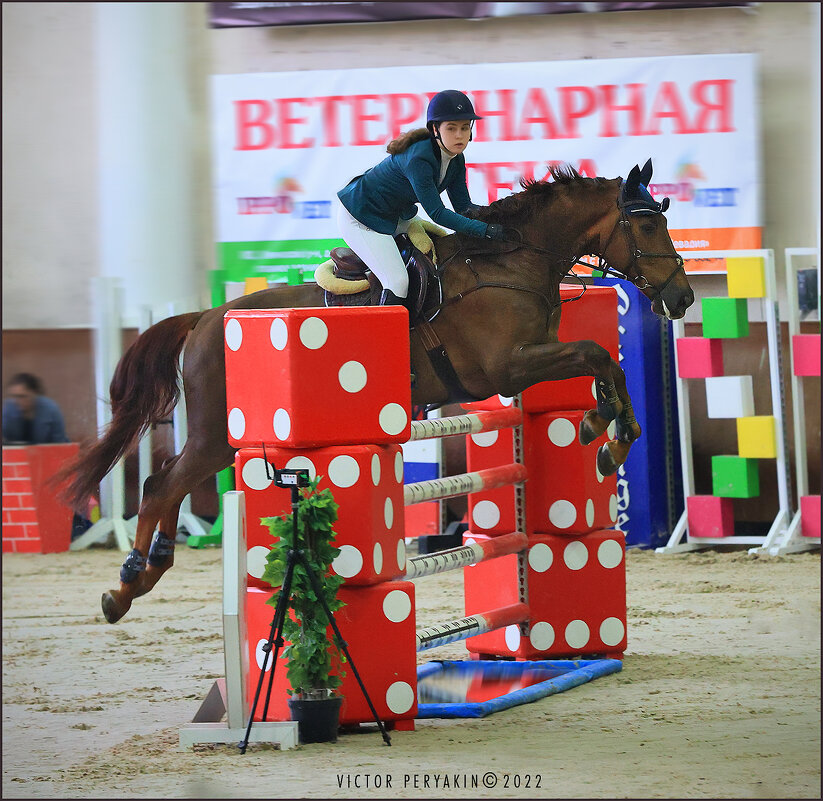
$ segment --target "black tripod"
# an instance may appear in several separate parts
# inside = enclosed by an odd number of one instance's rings
[[[245,753],[260,696],[266,669],[273,644],[275,648],[262,717],[266,721],[278,655],[284,643],[282,632],[289,601],[295,565],[299,562],[305,570],[314,592],[321,604],[335,635],[335,644],[345,654],[385,743],[390,746],[391,740],[371,700],[323,594],[322,590],[302,548],[293,547],[288,551],[284,578],[275,609],[268,639],[262,649],[265,654],[259,677],[244,739],[238,745],[241,754]],[[298,544],[298,517],[299,487],[308,485],[308,470],[275,470],[275,485],[291,489],[291,502],[294,544]]]

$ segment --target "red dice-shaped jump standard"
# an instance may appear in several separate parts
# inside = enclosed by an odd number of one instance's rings
[[[499,488],[468,494],[468,517],[470,529],[479,533],[490,534],[504,534],[516,531],[515,487],[505,486]],[[512,428],[493,431],[476,433],[466,438],[467,471],[477,471],[507,464],[514,462],[514,436]]]
[[[611,527],[617,520],[616,476],[603,477],[597,468],[596,460],[598,448],[608,440],[607,432],[585,447],[579,443],[578,432],[584,411],[566,411],[525,416],[523,425],[524,459],[529,478],[525,486],[527,529],[529,533],[555,533],[575,536],[593,530]]]
[[[417,715],[417,695],[414,585],[410,582],[384,582],[370,587],[341,587],[337,596],[347,605],[335,613],[335,619],[378,715],[383,721],[411,720]],[[250,666],[247,685],[249,709],[253,700],[265,654],[263,648],[270,634],[274,608],[265,603],[272,593],[251,587],[247,592],[246,607],[247,642]],[[344,677],[339,692],[344,698],[340,716],[341,725],[357,724],[372,721],[373,717],[350,665],[343,665]],[[280,650],[268,712],[267,720],[289,720],[287,663]],[[254,720],[261,720],[274,649],[273,648]]]
[[[409,433],[410,397],[408,315],[403,308],[316,308],[230,311],[224,316],[229,443],[239,447],[273,443],[292,448],[368,443],[381,444],[407,441]]]
[[[621,531],[609,530],[593,532],[572,540],[566,537],[550,535],[530,535],[525,577],[530,617],[527,636],[521,636],[519,626],[511,626],[467,639],[467,649],[475,654],[529,659],[563,657],[575,655],[620,657],[626,647],[625,537]],[[519,555],[509,555],[477,564],[464,570],[465,612],[469,615],[519,602]],[[488,541],[488,536],[471,533],[465,534],[464,541]]]
[[[333,570],[350,584],[371,584],[404,575],[405,569],[403,462],[400,445],[353,445],[297,451],[273,447],[264,449],[255,447],[237,451],[235,463],[237,489],[245,491],[246,499],[248,584],[268,589],[260,579],[264,571],[266,555],[274,542],[268,528],[260,525],[260,518],[291,514],[291,492],[273,484],[273,464],[279,469],[307,469],[311,478],[322,475],[318,489],[330,489],[339,508],[334,545],[342,551],[332,564]]]
[[[569,343],[581,340],[593,341],[608,350],[612,358],[617,362],[619,342],[617,299],[615,287],[588,287],[580,299],[566,304],[562,308],[558,337],[560,342]],[[526,389],[522,394],[522,407],[525,412],[544,412],[569,409],[589,409],[595,407],[594,379],[588,376],[557,381],[545,381]],[[579,296],[581,287],[560,286],[561,301]]]

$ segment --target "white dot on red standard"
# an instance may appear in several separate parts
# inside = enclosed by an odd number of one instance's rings
[[[307,457],[303,456],[296,456],[287,461],[285,465],[285,469],[295,470],[300,469],[304,469],[308,470],[310,479],[315,479],[317,475],[315,464]]]
[[[288,330],[286,322],[283,318],[277,318],[272,321],[269,332],[271,344],[276,350],[281,351],[286,347],[288,340]]]
[[[473,505],[472,514],[472,520],[477,527],[486,530],[491,529],[499,523],[501,518],[501,514],[499,508],[494,502],[487,500],[482,500]]]
[[[552,525],[559,529],[566,529],[573,525],[577,517],[577,512],[574,504],[567,500],[558,500],[553,503],[549,510],[549,519]]]
[[[541,573],[547,571],[551,566],[553,562],[553,553],[550,547],[545,543],[537,543],[529,549],[528,556],[529,567],[536,572]]]
[[[241,470],[241,480],[245,487],[249,489],[259,491],[267,489],[272,483],[273,479],[273,470],[263,458],[255,457],[247,461],[243,466]]]
[[[262,669],[266,656],[266,652],[263,647],[266,646],[268,641],[264,638],[259,640],[255,648],[255,656],[258,668],[258,670]],[[269,657],[266,668],[266,673],[272,668],[272,654],[269,654]]]
[[[243,336],[243,330],[240,323],[237,319],[233,318],[227,321],[225,329],[225,341],[228,348],[232,351],[236,351],[241,347]]]
[[[266,559],[269,552],[268,548],[259,545],[248,548],[247,555],[247,573],[257,579],[262,578],[266,565]]]
[[[401,714],[410,710],[414,704],[415,698],[415,694],[413,688],[406,682],[398,681],[391,684],[386,692],[386,705],[394,714]]]
[[[404,469],[404,462],[402,450],[398,450],[395,456],[394,465],[395,478],[398,484],[403,483]]]
[[[402,537],[397,541],[396,554],[397,564],[399,570],[404,571],[406,567],[406,546],[405,541]]]
[[[373,550],[373,565],[375,574],[378,575],[382,572],[384,559],[383,558],[383,550],[380,543],[375,543]]]
[[[387,497],[384,504],[384,520],[387,530],[391,530],[394,522],[394,513],[393,504],[391,498]]]
[[[602,483],[603,482],[605,477],[603,475],[600,471],[597,465],[595,459],[595,468],[596,476],[598,483]]]
[[[360,479],[360,467],[356,459],[348,455],[338,455],[333,458],[329,464],[328,469],[328,476],[330,481],[336,486],[342,488],[352,487]]]
[[[566,418],[561,417],[554,420],[549,424],[547,432],[550,442],[556,446],[561,447],[566,447],[576,440],[576,430],[574,424]]]
[[[356,547],[349,545],[342,545],[340,548],[340,554],[332,561],[332,569],[340,576],[344,578],[351,578],[359,574],[362,569],[364,563],[362,554]]]
[[[309,317],[302,322],[299,329],[299,336],[300,340],[305,347],[312,350],[321,349],[328,339],[328,328],[325,322],[321,319],[317,317]]]
[[[506,396],[498,395],[498,399],[502,406],[506,407],[511,406],[513,402],[513,398]]]
[[[615,435],[616,428],[616,424],[614,420],[612,420],[607,427],[607,435],[610,440],[614,439]]]
[[[616,522],[617,518],[618,508],[618,503],[616,495],[611,495],[609,501],[609,512],[610,518],[612,522]]]
[[[588,499],[586,505],[585,510],[585,514],[587,527],[591,528],[594,522],[595,512],[594,503],[592,499]]]
[[[277,409],[273,417],[273,431],[278,440],[283,441],[287,440],[291,431],[291,422],[288,410],[282,409]]]
[[[364,366],[360,362],[352,360],[345,363],[341,366],[338,372],[338,380],[342,388],[347,392],[352,393],[356,393],[360,391],[366,386],[367,380],[367,372]]]
[[[378,420],[381,430],[392,436],[401,433],[406,426],[408,421],[408,416],[405,409],[399,403],[389,403],[382,407],[378,416]]]
[[[600,639],[605,645],[614,646],[621,642],[625,633],[625,627],[623,623],[619,618],[613,617],[609,617],[602,622],[599,629],[599,635]]]
[[[228,417],[228,430],[231,437],[236,440],[242,439],[245,433],[245,416],[241,409],[237,408],[234,408],[230,410]]]
[[[582,620],[577,619],[570,622],[565,628],[564,637],[567,644],[570,648],[577,649],[583,648],[588,642],[590,638],[590,631],[588,625]]]
[[[610,539],[604,541],[599,545],[597,554],[599,563],[605,568],[610,569],[617,567],[622,562],[624,549],[618,541]]]
[[[379,454],[376,453],[372,455],[371,462],[371,474],[373,486],[377,487],[379,485],[381,477],[381,463]]]
[[[550,623],[543,621],[539,621],[533,625],[529,634],[529,638],[532,645],[536,650],[545,651],[551,647],[555,639],[555,635],[554,630]]]
[[[483,432],[472,434],[471,437],[472,442],[479,447],[489,447],[497,442],[499,434],[499,431],[495,431]]]
[[[572,570],[578,570],[583,568],[586,564],[588,560],[588,550],[585,544],[579,541],[574,541],[567,544],[564,549],[563,555],[564,561],[567,567]]]
[[[412,607],[411,599],[408,593],[402,590],[392,590],[386,594],[383,600],[382,608],[385,616],[390,622],[398,623],[407,619],[411,613]]]
[[[598,398],[598,397],[596,385],[596,380],[593,380],[592,383],[591,387],[592,395],[597,402]]]
[[[515,625],[510,625],[505,628],[505,632],[504,634],[506,646],[511,652],[516,652],[520,646],[521,636],[519,626]]]

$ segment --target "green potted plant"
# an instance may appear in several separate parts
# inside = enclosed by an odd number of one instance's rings
[[[334,692],[340,685],[345,674],[341,666],[347,660],[336,644],[324,606],[317,596],[302,560],[297,559],[294,564],[291,590],[283,625],[283,637],[289,643],[282,652],[287,660],[287,676],[290,686],[288,702],[292,719],[297,722],[301,742],[336,741],[342,697]],[[299,490],[297,509],[298,524],[295,528],[292,513],[261,520],[276,540],[267,557],[267,563],[262,578],[278,591],[266,602],[273,607],[277,605],[287,568],[289,551],[293,549],[302,550],[328,610],[332,613],[343,607],[344,603],[337,598],[337,592],[344,579],[331,571],[330,565],[341,551],[333,545],[338,508],[329,489],[317,491],[320,476]]]

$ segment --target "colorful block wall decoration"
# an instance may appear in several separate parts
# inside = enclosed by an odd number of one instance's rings
[[[821,495],[803,496],[800,499],[801,523],[801,534],[805,537],[821,538]]]
[[[754,415],[753,381],[751,376],[723,376],[706,378],[705,384],[707,403],[707,417],[712,418],[729,418],[746,417]]]
[[[747,458],[777,458],[776,423],[774,416],[752,416],[737,418],[738,455]]]
[[[689,537],[716,538],[732,536],[734,532],[733,504],[731,498],[712,496],[691,496],[686,499],[686,503],[688,526]]]
[[[731,455],[717,455],[711,457],[713,494],[723,498],[746,498],[757,497],[760,491],[758,465],[757,460]]]
[[[730,298],[757,298],[766,297],[767,293],[765,269],[765,260],[761,257],[731,257],[726,259],[728,294]]]
[[[701,299],[703,336],[709,338],[738,338],[748,336],[749,330],[747,302],[745,298],[733,298],[711,297]]]
[[[722,341],[718,339],[710,339],[703,337],[687,337],[676,340],[678,367],[678,373],[681,378],[702,378],[722,376],[724,372]]]
[[[792,337],[793,369],[794,374],[798,376],[821,376],[821,334],[797,334]]]

